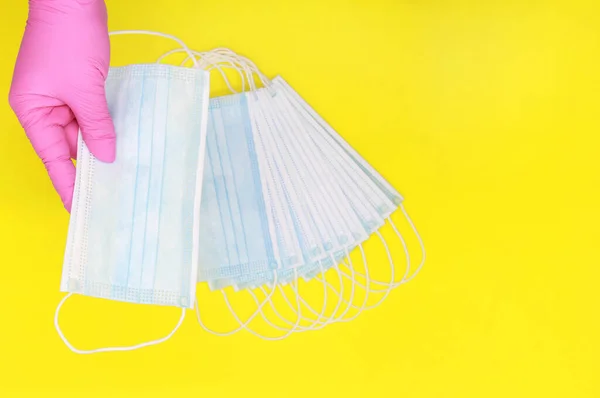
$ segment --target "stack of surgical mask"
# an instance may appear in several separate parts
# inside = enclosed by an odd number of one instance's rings
[[[205,52],[192,51],[179,40],[169,35],[159,34],[176,40],[183,46],[162,56],[156,64],[111,68],[106,85],[108,103],[117,133],[117,160],[111,164],[98,163],[80,138],[76,182],[60,290],[69,293],[56,308],[55,324],[63,341],[76,353],[135,349],[167,340],[180,327],[187,309],[194,308],[201,327],[212,333],[226,335],[245,330],[266,339],[281,339],[295,332],[319,329],[336,322],[345,322],[355,318],[364,310],[379,305],[394,288],[412,279],[424,264],[425,254],[421,239],[402,205],[403,197],[372,167],[280,76],[269,79],[247,58],[223,48]],[[182,307],[182,315],[175,329],[165,338],[131,347],[116,347],[85,351],[74,348],[59,329],[58,314],[65,300],[74,293],[128,302]],[[381,240],[389,262],[389,281],[378,281],[371,276],[363,243],[375,234]],[[236,326],[233,330],[215,331],[203,320],[203,310],[214,303],[214,294],[221,295]],[[408,247],[390,216],[400,208],[422,248],[420,263],[411,275]],[[388,245],[379,230],[387,223],[401,244],[405,254],[406,269],[397,273]],[[219,71],[233,94],[209,99],[210,70]],[[229,296],[242,294],[249,298],[255,309],[242,318]],[[317,286],[322,297],[320,305],[311,304],[299,289],[302,283],[308,290]],[[181,66],[164,65],[161,60],[179,51],[188,54]],[[235,92],[225,71],[229,69],[240,73],[242,92]],[[210,300],[196,300],[196,283],[206,283],[212,295]],[[113,32],[117,33],[158,34],[144,31]],[[192,61],[192,69],[182,66]]]

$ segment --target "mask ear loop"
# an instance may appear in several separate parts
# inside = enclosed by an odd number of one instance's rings
[[[386,291],[386,292],[412,280],[420,271],[422,268],[426,259],[426,251],[421,237],[412,221],[406,211],[403,205],[399,206],[412,229],[420,244],[422,255],[421,261],[415,272],[409,277],[408,276],[410,269],[410,257],[407,246],[405,241],[392,220],[389,216],[387,219],[395,233],[400,240],[402,244],[407,257],[407,267],[403,278],[397,282],[392,281],[388,283],[379,281],[372,281],[372,283],[382,286],[387,286],[387,289],[380,289]],[[388,253],[388,258],[391,258],[388,249],[386,244],[386,250]]]
[[[335,308],[330,316],[325,317],[325,313],[327,308],[328,300],[328,289],[327,285],[323,284],[323,293],[324,297],[321,312],[317,313],[304,298],[300,297],[301,301],[306,307],[311,312],[315,315],[317,315],[317,318],[313,320],[313,323],[307,327],[307,330],[317,330],[322,325],[327,325],[335,315],[341,303],[339,297]],[[323,266],[322,261],[319,262],[320,275],[325,276],[326,271]],[[335,257],[332,255],[330,255],[331,260],[333,265],[336,265]],[[340,280],[340,283],[344,282]],[[307,320],[310,318],[306,318]]]
[[[271,91],[272,84],[270,80],[260,70],[255,64],[255,63],[246,57],[236,53],[229,49],[225,48],[217,48],[219,49],[211,50],[220,54],[225,54],[237,59],[237,63],[246,67],[256,75],[259,79],[263,86]],[[250,83],[252,87],[251,90],[256,90],[256,86],[253,78],[251,78]]]
[[[400,208],[418,240],[421,248],[422,257],[421,261],[419,265],[411,276],[407,278],[406,277],[399,283],[397,285],[408,282],[415,278],[420,272],[426,260],[426,251],[421,237],[415,225],[402,204],[400,204]],[[393,229],[399,238],[402,238],[391,218],[387,218]]]
[[[177,42],[192,59],[195,67],[198,67],[198,64],[190,49],[188,47],[184,42],[175,36],[159,32],[143,30],[118,30],[116,31],[109,32],[109,36],[118,35],[151,35],[171,39]]]
[[[292,330],[296,332],[300,332],[312,330],[311,327],[315,325],[315,320],[310,326],[298,325],[296,330],[293,330],[295,324],[283,316],[277,309],[273,302],[269,299],[268,301],[271,308],[276,316],[282,321],[287,324],[293,328],[287,328],[277,325],[270,321],[266,315],[261,311],[261,316],[264,321],[272,327],[278,330],[285,331]],[[287,299],[287,296],[280,285],[278,289],[283,296],[285,300],[289,302]],[[313,320],[312,319],[305,317],[300,314],[300,320],[309,322]],[[258,299],[253,292],[249,291],[255,302],[258,304]],[[325,286],[324,291],[324,301],[326,304],[327,298],[327,290]],[[319,266],[323,273],[323,268],[321,262],[319,262]],[[260,287],[260,290],[265,294],[264,288]],[[325,304],[321,315],[324,315]],[[305,301],[301,298],[300,298],[303,302]]]
[[[279,312],[274,304],[269,300],[271,308],[277,317],[289,325],[293,326],[293,323],[286,318]],[[284,299],[292,311],[297,314],[294,310],[294,308],[287,297],[281,286],[277,286]],[[298,326],[298,332],[313,330],[311,327],[316,323],[314,321],[313,324],[309,326]],[[310,322],[315,320],[306,317],[301,315],[301,320]],[[322,273],[326,272],[323,268],[321,263],[319,263],[319,267]],[[323,294],[326,301],[327,299],[327,290],[325,289]],[[289,330],[289,329],[278,327],[280,326],[273,326],[281,330]],[[301,296],[300,300],[306,304],[303,298]],[[264,289],[261,287],[260,289],[264,292]],[[316,314],[316,310],[312,312]],[[312,309],[310,306],[309,308],[311,311]],[[342,283],[341,279],[339,283]]]
[[[351,281],[352,282],[351,287],[351,294],[347,302],[343,297],[343,288],[341,291],[340,297],[343,302],[348,304],[345,310],[340,316],[335,319],[336,323],[343,319],[350,310],[354,301],[355,291],[356,282],[354,274],[354,268],[352,264],[352,260],[349,253],[346,248],[346,257],[350,264],[350,269],[352,274]],[[363,251],[361,249],[361,254],[363,262],[366,266],[366,259]],[[341,277],[342,272],[340,271],[339,266],[336,266],[336,271],[340,274],[339,277]],[[341,285],[344,286],[344,284]]]
[[[322,329],[326,326],[337,322],[346,315],[349,309],[348,305],[344,311],[338,317],[337,314],[341,306],[342,302],[346,302],[343,297],[345,286],[343,279],[340,273],[339,267],[334,258],[334,268],[337,272],[340,286],[340,293],[338,294],[336,289],[329,283],[328,283],[324,277],[322,281],[318,278],[314,278],[325,286],[331,288],[334,293],[338,296],[338,300],[334,309],[329,317],[323,322],[314,328],[313,330],[318,330]],[[354,298],[355,291],[353,283],[352,288],[350,293],[350,297],[349,301],[352,302]],[[351,263],[351,260],[348,252],[346,248],[346,255]]]
[[[271,337],[263,335],[255,331],[248,326],[249,321],[242,323],[237,314],[233,309],[229,301],[226,293],[222,291],[223,296],[230,311],[240,326],[236,331],[242,330],[242,328],[246,330],[255,336],[260,338],[266,340],[272,341],[281,340],[291,335],[298,326],[300,321],[300,314],[297,318],[296,323],[293,328],[287,331],[284,335],[275,337]],[[295,291],[297,306],[298,313],[300,313],[300,307],[299,292],[298,283],[297,268],[293,268],[294,272],[295,288],[292,282],[292,287]],[[276,276],[278,272],[274,271],[275,277],[273,284],[272,292],[274,291],[277,285],[277,281]],[[254,318],[258,310],[262,310],[262,307],[266,304],[266,300],[262,302],[261,308],[257,309],[253,315]]]
[[[253,61],[246,57],[242,55],[238,54],[227,48],[218,48],[213,50],[214,51],[223,54],[227,54],[238,59],[239,63],[247,65],[257,76],[265,88],[269,88],[272,84],[270,80],[260,70]]]
[[[321,323],[320,318],[324,317],[328,295],[326,286],[324,284],[324,301],[321,313],[318,316],[317,320],[312,319],[304,316],[300,313],[300,319],[307,322],[311,322],[313,323],[307,326],[300,325],[295,328],[295,324],[290,321],[279,312],[273,302],[269,300],[270,307],[278,318],[292,327],[293,328],[286,328],[273,324],[263,313],[262,315],[263,319],[271,326],[279,330],[297,332],[302,332],[314,330],[315,325]],[[277,286],[280,292],[292,310],[298,316],[283,290],[281,286]],[[302,303],[304,303],[313,313],[317,314],[306,302],[301,296],[299,296]],[[323,275],[325,271],[322,265],[321,261],[319,261],[319,267]],[[253,293],[251,294],[255,297]]]
[[[385,284],[388,289],[370,289],[369,284],[369,275],[364,275],[360,273],[358,274],[366,278],[368,283],[364,284],[357,281],[356,284],[369,292],[374,292],[379,293],[383,292],[384,296],[379,299],[375,304],[367,306],[365,301],[362,306],[351,304],[352,308],[359,310],[359,313],[363,311],[375,308],[381,304],[387,297],[393,288],[391,283],[386,284],[378,281],[370,281],[371,283],[380,284]],[[385,240],[378,231],[376,233],[384,246],[390,264],[391,272],[391,280],[394,281],[395,268],[391,254]],[[410,268],[410,258],[406,245],[403,239],[401,237],[407,258],[407,270]],[[354,271],[353,267],[344,263],[344,265],[352,271]],[[353,317],[342,321],[346,322],[356,318]],[[352,278],[343,272],[341,273],[347,278]]]
[[[383,282],[376,280],[371,280],[371,284],[372,283],[376,285],[386,286],[386,289],[371,289],[372,292],[379,293],[384,293],[386,298],[388,293],[396,283],[395,280],[395,266],[392,259],[389,249],[385,240],[377,230],[377,234],[385,248],[388,259],[390,263],[391,274],[390,277],[390,282]],[[402,236],[399,233],[398,236],[403,246],[407,260],[407,264],[405,272],[402,280],[407,276],[410,270],[410,257],[406,243]],[[356,283],[364,289],[367,289],[368,287],[359,282]],[[366,276],[359,272],[356,273],[363,278],[366,278]],[[383,300],[383,297],[375,306],[375,307],[379,305],[379,302]],[[370,306],[366,309],[375,308]],[[344,276],[349,277],[348,275],[344,273]],[[348,267],[345,263],[344,265]]]
[[[242,82],[242,92],[245,91],[246,79],[242,70],[238,67],[232,62],[227,60],[225,57],[209,52],[199,53],[201,52],[192,51],[193,55],[200,57],[200,67],[204,69],[209,71],[215,68],[220,73],[227,86],[232,93],[239,93],[231,86],[230,82],[223,69],[225,67],[236,70],[240,75]],[[189,54],[181,63],[182,67],[190,58]],[[223,65],[219,65],[222,63],[229,63],[231,66]],[[217,60],[211,61],[210,58],[215,58],[216,55]]]
[[[366,296],[362,306],[360,306],[353,304],[353,293],[349,300],[342,299],[344,303],[348,304],[346,311],[335,321],[340,322],[347,322],[354,319],[358,316],[358,313],[353,316],[349,319],[344,318],[349,311],[350,308],[359,310],[359,313],[370,307],[366,306],[366,301],[371,290],[360,282],[356,280],[354,274],[359,272],[354,270],[350,257],[348,256],[350,264],[342,263],[345,266],[352,272],[352,276],[348,276],[345,272],[338,270],[338,273],[351,280],[353,291],[355,284],[366,290]],[[368,274],[363,276],[369,281],[368,266],[362,245],[359,244],[359,248]],[[333,293],[338,294],[334,287],[329,284],[326,280],[318,280],[326,284],[335,292]],[[388,259],[392,259],[391,258],[388,254]],[[343,289],[342,291],[342,296],[343,298]]]
[[[370,285],[369,283],[374,281],[369,281],[369,276],[367,273],[366,278],[366,285],[358,284],[362,287],[368,291],[373,292],[379,293],[383,292],[384,295],[374,304],[366,306],[364,302],[363,305],[359,310],[360,312],[378,307],[388,296],[393,288],[389,284],[387,289],[382,289],[380,292],[377,288],[376,290],[370,289]],[[379,231],[376,231],[376,233],[379,238],[384,246],[390,265],[391,273],[390,277],[392,281],[395,279],[395,268],[391,254],[385,240]],[[407,258],[407,271],[410,266],[410,258],[405,244],[403,240],[402,241],[405,249],[405,253]]]
[[[382,289],[384,296],[379,299],[375,304],[366,307],[366,309],[372,309],[380,305],[388,296],[393,289],[413,279],[423,267],[426,256],[424,245],[421,238],[412,221],[402,205],[400,207],[412,228],[420,244],[422,252],[422,260],[416,271],[409,278],[408,276],[410,269],[410,255],[405,241],[397,229],[391,218],[387,219],[390,223],[395,233],[402,243],[406,257],[407,265],[405,273],[399,282],[393,282],[395,278],[393,273],[395,268],[393,264],[393,260],[384,238],[378,233],[378,235],[385,247],[387,256],[391,266],[392,271],[391,282],[387,283],[376,281],[372,281],[373,283],[378,285],[387,286],[387,289]]]
[[[67,347],[73,352],[79,354],[90,354],[102,352],[130,351],[145,347],[162,343],[170,339],[176,332],[183,323],[186,314],[186,310],[184,307],[182,310],[181,316],[175,328],[165,337],[152,341],[146,342],[131,346],[101,348],[89,350],[81,350],[74,347],[65,336],[59,324],[59,314],[63,305],[74,293],[68,293],[59,303],[55,311],[54,322],[55,327],[60,337]]]
[[[350,308],[348,305],[341,315],[337,316],[336,315],[338,312],[341,305],[342,301],[348,303],[353,301],[355,291],[354,290],[354,284],[352,285],[352,289],[350,294],[350,298],[348,302],[343,298],[344,286],[343,280],[341,277],[339,269],[337,263],[335,267],[338,273],[338,277],[340,285],[340,293],[328,282],[325,280],[322,281],[323,284],[331,289],[338,297],[338,301],[331,315],[324,321],[319,323],[319,325],[314,327],[309,330],[319,330],[330,324],[336,323],[345,316],[348,312]],[[313,314],[318,315],[317,311],[305,302],[303,298],[301,298],[302,301]],[[286,301],[289,307],[294,310],[291,304],[287,299]],[[349,254],[346,249],[346,254],[351,264],[351,260]],[[316,279],[320,281],[317,277]]]
[[[202,320],[197,299],[195,300],[196,305],[195,306],[197,319],[201,327],[206,331],[212,334],[219,336],[227,336],[232,335],[246,328],[249,323],[258,315],[260,309],[266,304],[266,300],[261,303],[258,307],[248,318],[245,322],[242,322],[232,309],[225,292],[221,290],[221,291],[230,310],[234,316],[237,321],[240,325],[239,327],[233,330],[226,332],[218,332],[208,328]],[[269,294],[268,297],[269,298],[274,294],[275,290],[275,285],[277,282],[277,273],[278,272],[274,271],[274,285]]]
[[[227,62],[232,65],[233,68],[238,70],[239,72],[244,71],[251,91],[256,90],[256,86],[251,73],[256,72],[263,82],[265,80],[260,75],[264,76],[256,68],[253,70],[246,62],[242,61],[243,57],[228,49],[219,48],[205,53],[200,53],[205,60],[209,57],[214,57],[221,60],[221,62]],[[217,67],[215,62],[207,61],[208,65],[212,65]],[[183,62],[184,64],[189,59],[189,55]]]
[[[357,307],[358,312],[349,318],[345,318],[351,307],[352,308],[356,308],[353,304],[353,298],[348,301],[348,305],[345,312],[336,320],[339,322],[348,322],[357,318],[364,310],[369,298],[370,289],[366,288],[365,291],[365,295],[362,306],[358,308]],[[368,265],[362,244],[358,245],[362,257],[365,268],[366,275],[366,279],[367,285],[369,282],[369,276]],[[354,278],[352,286],[354,291]]]
[[[236,65],[234,61],[231,57],[221,55],[210,51],[212,52],[198,53],[195,54],[201,57],[201,64],[205,70],[217,69],[220,73],[231,92],[238,93],[231,86],[228,78],[221,68],[225,67],[235,69],[240,74],[242,82],[242,92],[245,92],[246,78],[251,85],[249,73],[241,67]],[[182,65],[188,61],[189,55],[182,63]],[[230,65],[219,65],[222,63],[226,63]],[[210,60],[215,58],[217,60]],[[245,72],[246,77],[243,76]]]
[[[245,86],[246,82],[241,69],[235,66],[233,62],[227,61],[225,57],[212,52],[214,51],[204,52],[200,52],[192,50],[187,50],[183,48],[170,50],[159,57],[156,62],[160,63],[167,57],[173,54],[184,52],[188,54],[186,58],[181,62],[180,66],[184,66],[189,60],[193,60],[198,68],[208,70],[217,69],[223,78],[229,90],[233,93],[238,93],[231,85],[227,77],[222,68],[227,67],[237,70],[239,72],[242,79],[242,91],[245,91]],[[220,57],[221,61],[204,61],[210,56],[215,56]],[[221,66],[217,64],[220,62],[228,62],[232,66]],[[197,58],[200,58],[200,63],[198,63]]]

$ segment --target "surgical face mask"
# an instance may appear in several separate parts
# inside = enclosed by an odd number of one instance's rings
[[[278,236],[276,230],[283,231],[281,219],[286,216],[280,214],[273,204],[274,194],[265,174],[264,166],[261,167],[259,143],[250,124],[246,97],[242,93],[210,99],[207,135],[207,141],[201,210],[201,219],[199,239],[200,254],[198,261],[198,281],[211,281],[259,272],[272,271],[293,262],[297,254],[297,244],[286,245],[282,236]]]
[[[78,159],[76,181],[61,283],[61,291],[76,294],[128,302],[182,307],[182,320],[186,308],[193,308],[197,275],[199,227],[203,221],[200,216],[209,86],[208,72],[202,70],[155,64],[111,68],[106,83],[107,101],[117,135],[117,153],[115,163],[108,164],[97,161],[80,137],[78,147]],[[58,312],[65,299],[57,307],[56,324],[58,330]],[[72,348],[59,330],[64,341],[76,352],[88,353]]]

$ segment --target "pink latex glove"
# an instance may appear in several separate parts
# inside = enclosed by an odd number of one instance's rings
[[[75,180],[75,168],[71,159],[76,157],[77,136],[80,128],[87,146],[97,159],[106,162],[115,161],[115,135],[113,123],[108,110],[105,94],[105,81],[109,66],[110,51],[106,7],[103,0],[29,0],[29,16],[16,63],[9,98],[10,103],[37,154],[43,161],[54,186],[61,198],[66,209],[70,211]]]

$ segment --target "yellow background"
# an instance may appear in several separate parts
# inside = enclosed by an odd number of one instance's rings
[[[226,46],[253,59],[270,76],[281,74],[406,197],[406,206],[421,231],[430,258],[419,278],[395,291],[381,307],[365,313],[354,322],[331,326],[319,332],[297,334],[281,342],[263,342],[243,332],[231,337],[215,337],[202,331],[191,315],[170,342],[135,352],[77,356],[64,347],[53,327],[54,308],[61,297],[59,283],[68,217],[6,101],[1,105],[0,191],[0,396],[131,397],[141,396],[258,397],[384,396],[389,397],[598,397],[599,313],[600,139],[600,7],[596,1],[425,0],[311,1],[131,1],[107,0],[111,29],[154,29],[177,35],[197,50]],[[77,297],[66,305],[61,319],[66,332],[77,346],[86,347],[132,343],[165,335],[178,318],[178,309],[145,307]],[[7,94],[27,11],[26,0],[2,1],[0,92]],[[174,45],[162,38],[113,38],[114,62],[150,62]],[[374,268],[387,266],[382,253],[374,249],[369,259]]]

